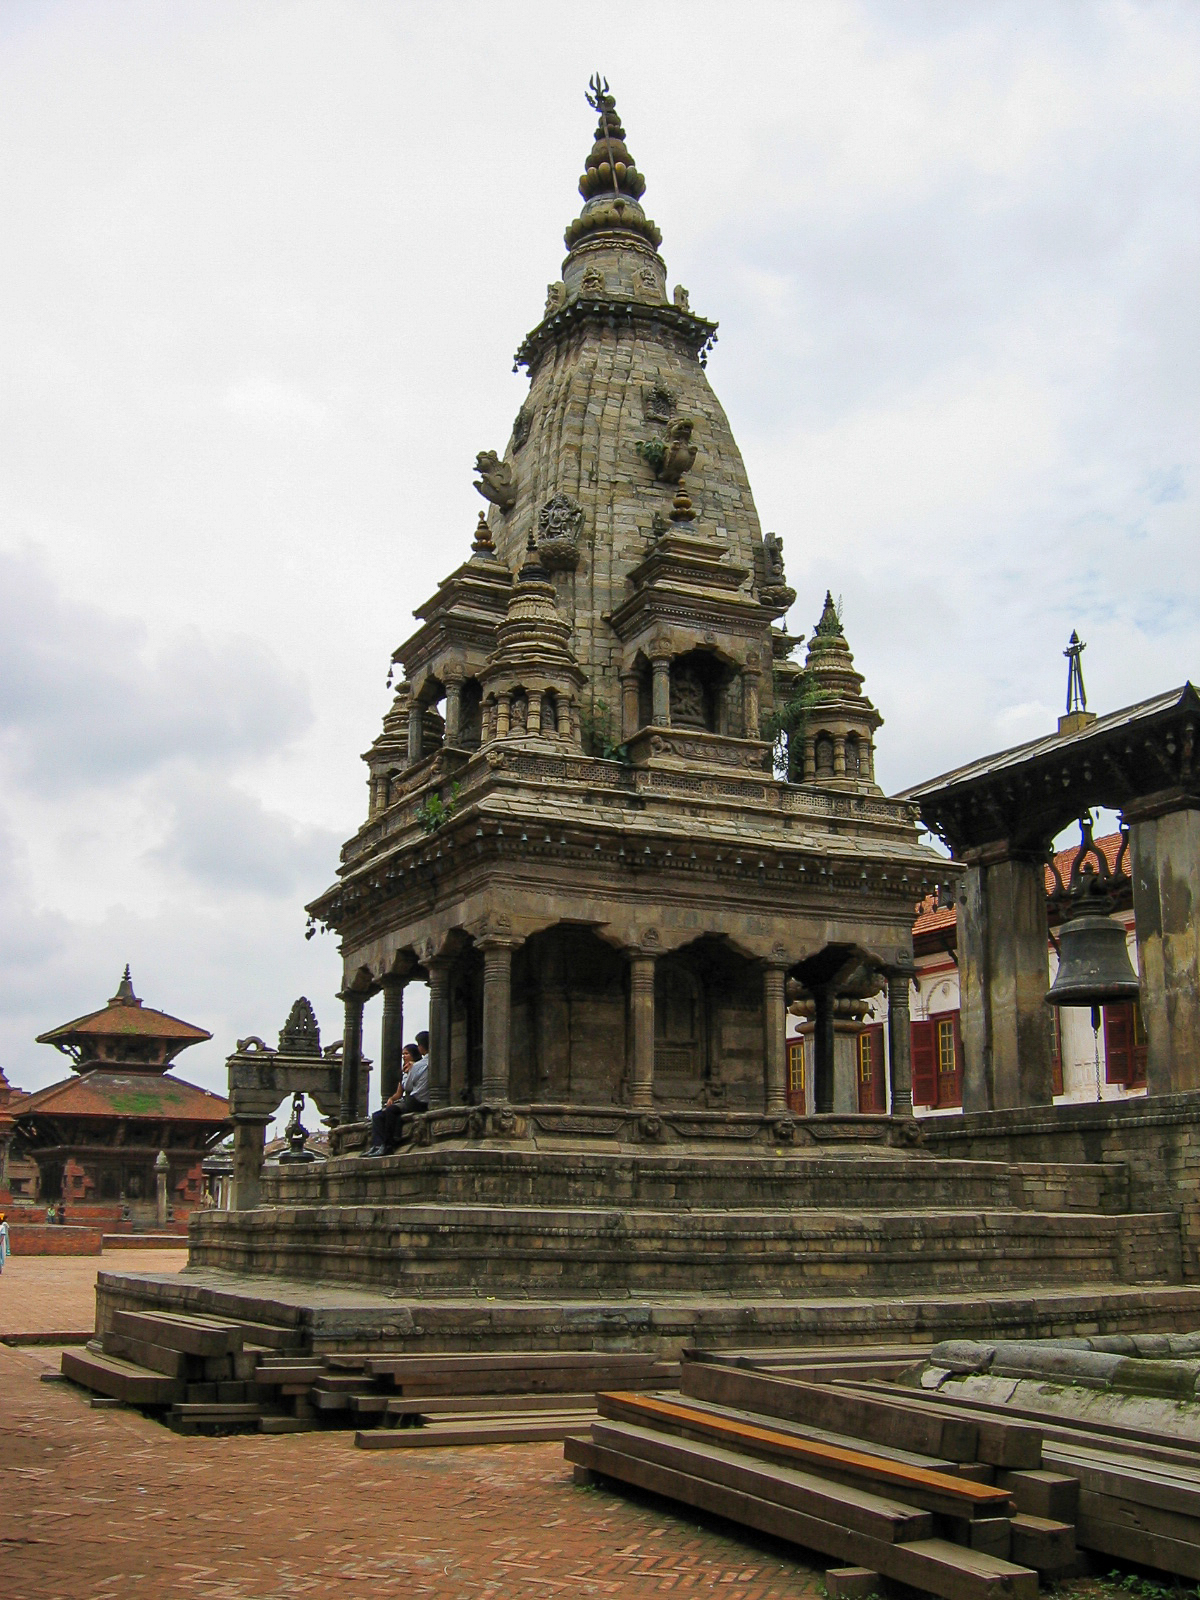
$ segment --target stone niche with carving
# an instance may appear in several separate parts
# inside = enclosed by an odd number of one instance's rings
[[[557,493],[540,508],[537,521],[537,547],[539,558],[548,570],[574,570],[579,564],[584,515],[582,507],[569,494]]]

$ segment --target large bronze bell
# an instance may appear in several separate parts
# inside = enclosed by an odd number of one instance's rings
[[[1047,1003],[1059,1006],[1099,1006],[1138,999],[1138,980],[1128,957],[1125,928],[1109,914],[1115,902],[1113,891],[1128,843],[1125,836],[1113,875],[1105,858],[1092,841],[1090,818],[1081,822],[1082,842],[1071,871],[1069,885],[1060,885],[1052,897],[1062,908],[1065,919],[1059,933],[1060,960],[1055,980],[1045,998]],[[1097,866],[1085,865],[1085,857],[1094,857]]]

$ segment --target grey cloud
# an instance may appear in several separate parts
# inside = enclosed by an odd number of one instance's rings
[[[35,559],[0,552],[0,731],[18,775],[35,788],[106,786],[150,772],[180,758],[223,765],[251,758],[261,759],[287,746],[307,728],[311,719],[307,688],[297,673],[285,671],[272,652],[244,634],[215,639],[187,626],[164,643],[153,643],[145,625],[63,597]]]
[[[171,783],[169,805],[171,821],[164,839],[151,854],[164,869],[183,872],[201,887],[228,894],[310,898],[331,879],[337,867],[340,838],[330,830],[303,826],[281,813],[269,810],[258,799],[231,786],[194,773]]]

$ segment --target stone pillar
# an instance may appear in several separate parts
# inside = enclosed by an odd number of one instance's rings
[[[14,1126],[12,1119],[0,1116],[0,1195],[7,1195],[9,1188],[9,1175],[8,1170],[9,1156]]]
[[[570,742],[572,733],[571,722],[571,701],[564,695],[559,695],[557,702],[557,735],[562,740]]]
[[[477,941],[483,951],[484,963],[483,988],[483,1035],[482,1100],[491,1103],[509,1099],[511,1012],[511,964],[515,940],[489,937]]]
[[[786,1084],[786,965],[769,964],[764,971],[764,1053],[765,1111],[768,1116],[781,1116],[787,1113]]]
[[[347,990],[340,996],[344,1003],[344,1025],[341,1079],[340,1121],[345,1124],[358,1120],[359,1110],[362,1055],[362,1023],[366,995],[360,992]]]
[[[913,1113],[911,1070],[911,1036],[910,991],[913,970],[908,966],[888,973],[888,1052],[890,1083],[891,1115],[897,1117],[911,1117]]]
[[[834,775],[843,778],[846,774],[846,740],[844,735],[839,734],[834,737]]]
[[[743,734],[746,739],[758,739],[760,731],[759,689],[760,683],[760,676],[757,670],[745,670],[742,675],[743,697]]]
[[[527,716],[526,731],[530,734],[540,734],[542,730],[542,712],[543,698],[541,690],[529,689],[527,696]]]
[[[814,1109],[817,1114],[828,1114],[834,1110],[834,1063],[835,1043],[834,1010],[836,995],[832,986],[825,985],[814,988],[815,1016],[813,1039],[814,1051],[813,1077]]]
[[[423,706],[414,700],[410,705],[407,753],[407,765],[411,767],[422,759],[423,751]]]
[[[964,1055],[963,1107],[968,1112],[1052,1104],[1051,1019],[1044,999],[1049,986],[1047,909],[1044,862],[990,851],[971,854],[959,902],[958,933],[961,1026]]]
[[[260,1180],[264,1157],[266,1120],[260,1117],[243,1117],[234,1112],[234,1122],[232,1210],[254,1210],[260,1205]]]
[[[630,955],[630,998],[632,1033],[632,1087],[631,1104],[634,1110],[650,1110],[653,1106],[655,1015],[655,957],[638,951]]]
[[[510,712],[511,698],[507,693],[497,697],[496,706],[495,737],[502,740],[508,736],[510,728]]]
[[[636,673],[628,672],[620,674],[622,715],[621,720],[621,740],[629,740],[638,731],[639,715],[639,687]]]
[[[429,1030],[428,1103],[431,1109],[448,1105],[450,1100],[450,1019],[449,1012],[451,959],[444,957],[437,957],[425,962],[429,980]]]
[[[814,782],[816,774],[815,751],[816,740],[814,736],[807,736],[804,741],[803,766],[803,776],[805,782]]]
[[[381,1039],[380,1085],[381,1103],[387,1101],[399,1086],[402,1074],[403,1030],[403,1007],[406,979],[391,974],[383,980],[383,1005]]]
[[[155,1166],[156,1186],[156,1206],[157,1222],[160,1229],[165,1229],[168,1219],[168,1193],[169,1159],[164,1149],[160,1150],[156,1158]]]
[[[1147,1036],[1147,1089],[1151,1096],[1200,1089],[1200,809],[1178,805],[1168,812],[1149,805],[1126,808],[1125,819],[1131,826],[1133,892],[1142,1017]]]
[[[447,747],[457,745],[460,734],[462,681],[458,679],[447,679],[445,683],[445,714],[444,743]]]
[[[665,655],[652,659],[652,723],[658,727],[670,727],[670,658]]]

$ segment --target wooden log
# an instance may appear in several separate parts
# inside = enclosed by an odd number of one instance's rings
[[[226,1324],[205,1322],[168,1313],[117,1310],[113,1315],[113,1330],[128,1337],[136,1338],[187,1354],[202,1357],[223,1356],[243,1347],[242,1329]]]
[[[402,1395],[413,1397],[445,1393],[449,1390],[459,1393],[529,1393],[594,1392],[608,1388],[656,1389],[671,1386],[674,1379],[652,1370],[615,1372],[606,1366],[597,1365],[590,1367],[534,1369],[526,1371],[515,1369],[493,1371],[465,1369],[459,1372],[433,1373],[423,1377],[405,1377],[394,1381]]]
[[[1074,1523],[1024,1513],[1020,1513],[1010,1519],[1011,1533],[1011,1558],[1022,1565],[1035,1568],[1038,1572],[1051,1575],[1066,1571],[1074,1565],[1077,1553]]]
[[[652,1429],[602,1420],[592,1425],[592,1439],[597,1445],[701,1479],[714,1482],[830,1522],[837,1522],[889,1544],[933,1536],[932,1514],[894,1498],[832,1482],[800,1469],[747,1458],[736,1450],[662,1434]]]
[[[109,1330],[103,1334],[101,1342],[105,1354],[117,1357],[144,1368],[177,1378],[183,1377],[187,1369],[188,1358],[184,1353]]]
[[[882,1580],[879,1573],[869,1568],[859,1567],[840,1567],[827,1569],[825,1575],[825,1590],[829,1600],[868,1600],[872,1596],[878,1595],[882,1586]]]
[[[973,1421],[919,1410],[894,1400],[871,1396],[861,1397],[848,1390],[748,1372],[711,1363],[688,1362],[681,1371],[681,1390],[686,1396],[810,1424],[878,1443],[959,1462],[975,1461],[978,1431]]]
[[[386,1413],[393,1417],[412,1415],[439,1416],[467,1412],[476,1413],[500,1411],[509,1414],[542,1412],[548,1410],[595,1411],[595,1393],[556,1393],[524,1395],[502,1394],[446,1395],[423,1398],[387,1397]]]
[[[1043,1435],[1040,1428],[1025,1421],[1011,1419],[980,1411],[960,1401],[945,1399],[938,1392],[901,1388],[864,1379],[851,1385],[838,1383],[835,1389],[851,1388],[855,1394],[884,1397],[917,1410],[933,1411],[948,1417],[954,1416],[971,1422],[977,1429],[976,1459],[1000,1468],[1013,1469],[1033,1469],[1041,1466]]]
[[[949,1600],[1036,1600],[1037,1573],[933,1538],[894,1545],[733,1489],[602,1448],[589,1439],[570,1437],[564,1446],[568,1461],[603,1475],[677,1500],[845,1562],[870,1567],[889,1577]]]
[[[716,1412],[628,1392],[597,1395],[597,1408],[602,1416],[720,1444],[883,1493],[894,1493],[910,1503],[940,1514],[969,1518],[1007,1514],[1011,1503],[1005,1491],[945,1474],[914,1467],[861,1449],[847,1449],[801,1438],[770,1427],[753,1424]]]
[[[460,1422],[447,1422],[420,1428],[360,1431],[355,1434],[355,1446],[366,1449],[406,1449],[562,1440],[588,1426],[590,1414],[570,1414],[507,1418],[501,1416]]]
[[[1079,1484],[1077,1479],[1068,1474],[1042,1469],[1023,1469],[997,1472],[996,1484],[1008,1491],[1017,1507],[1018,1513],[1065,1522],[1073,1522],[1078,1510]]]
[[[1113,1517],[1111,1499],[1081,1492],[1079,1515],[1076,1524],[1076,1541],[1081,1547],[1193,1580],[1200,1579],[1200,1544],[1182,1541],[1124,1524]]]
[[[61,1359],[61,1371],[66,1378],[84,1387],[130,1404],[151,1406],[166,1405],[183,1398],[185,1386],[183,1381],[90,1349],[64,1349]]]
[[[1144,1505],[1194,1519],[1200,1530],[1200,1481],[1132,1458],[1114,1458],[1068,1446],[1049,1446],[1046,1453],[1056,1469],[1077,1479],[1081,1495],[1085,1492]]]

